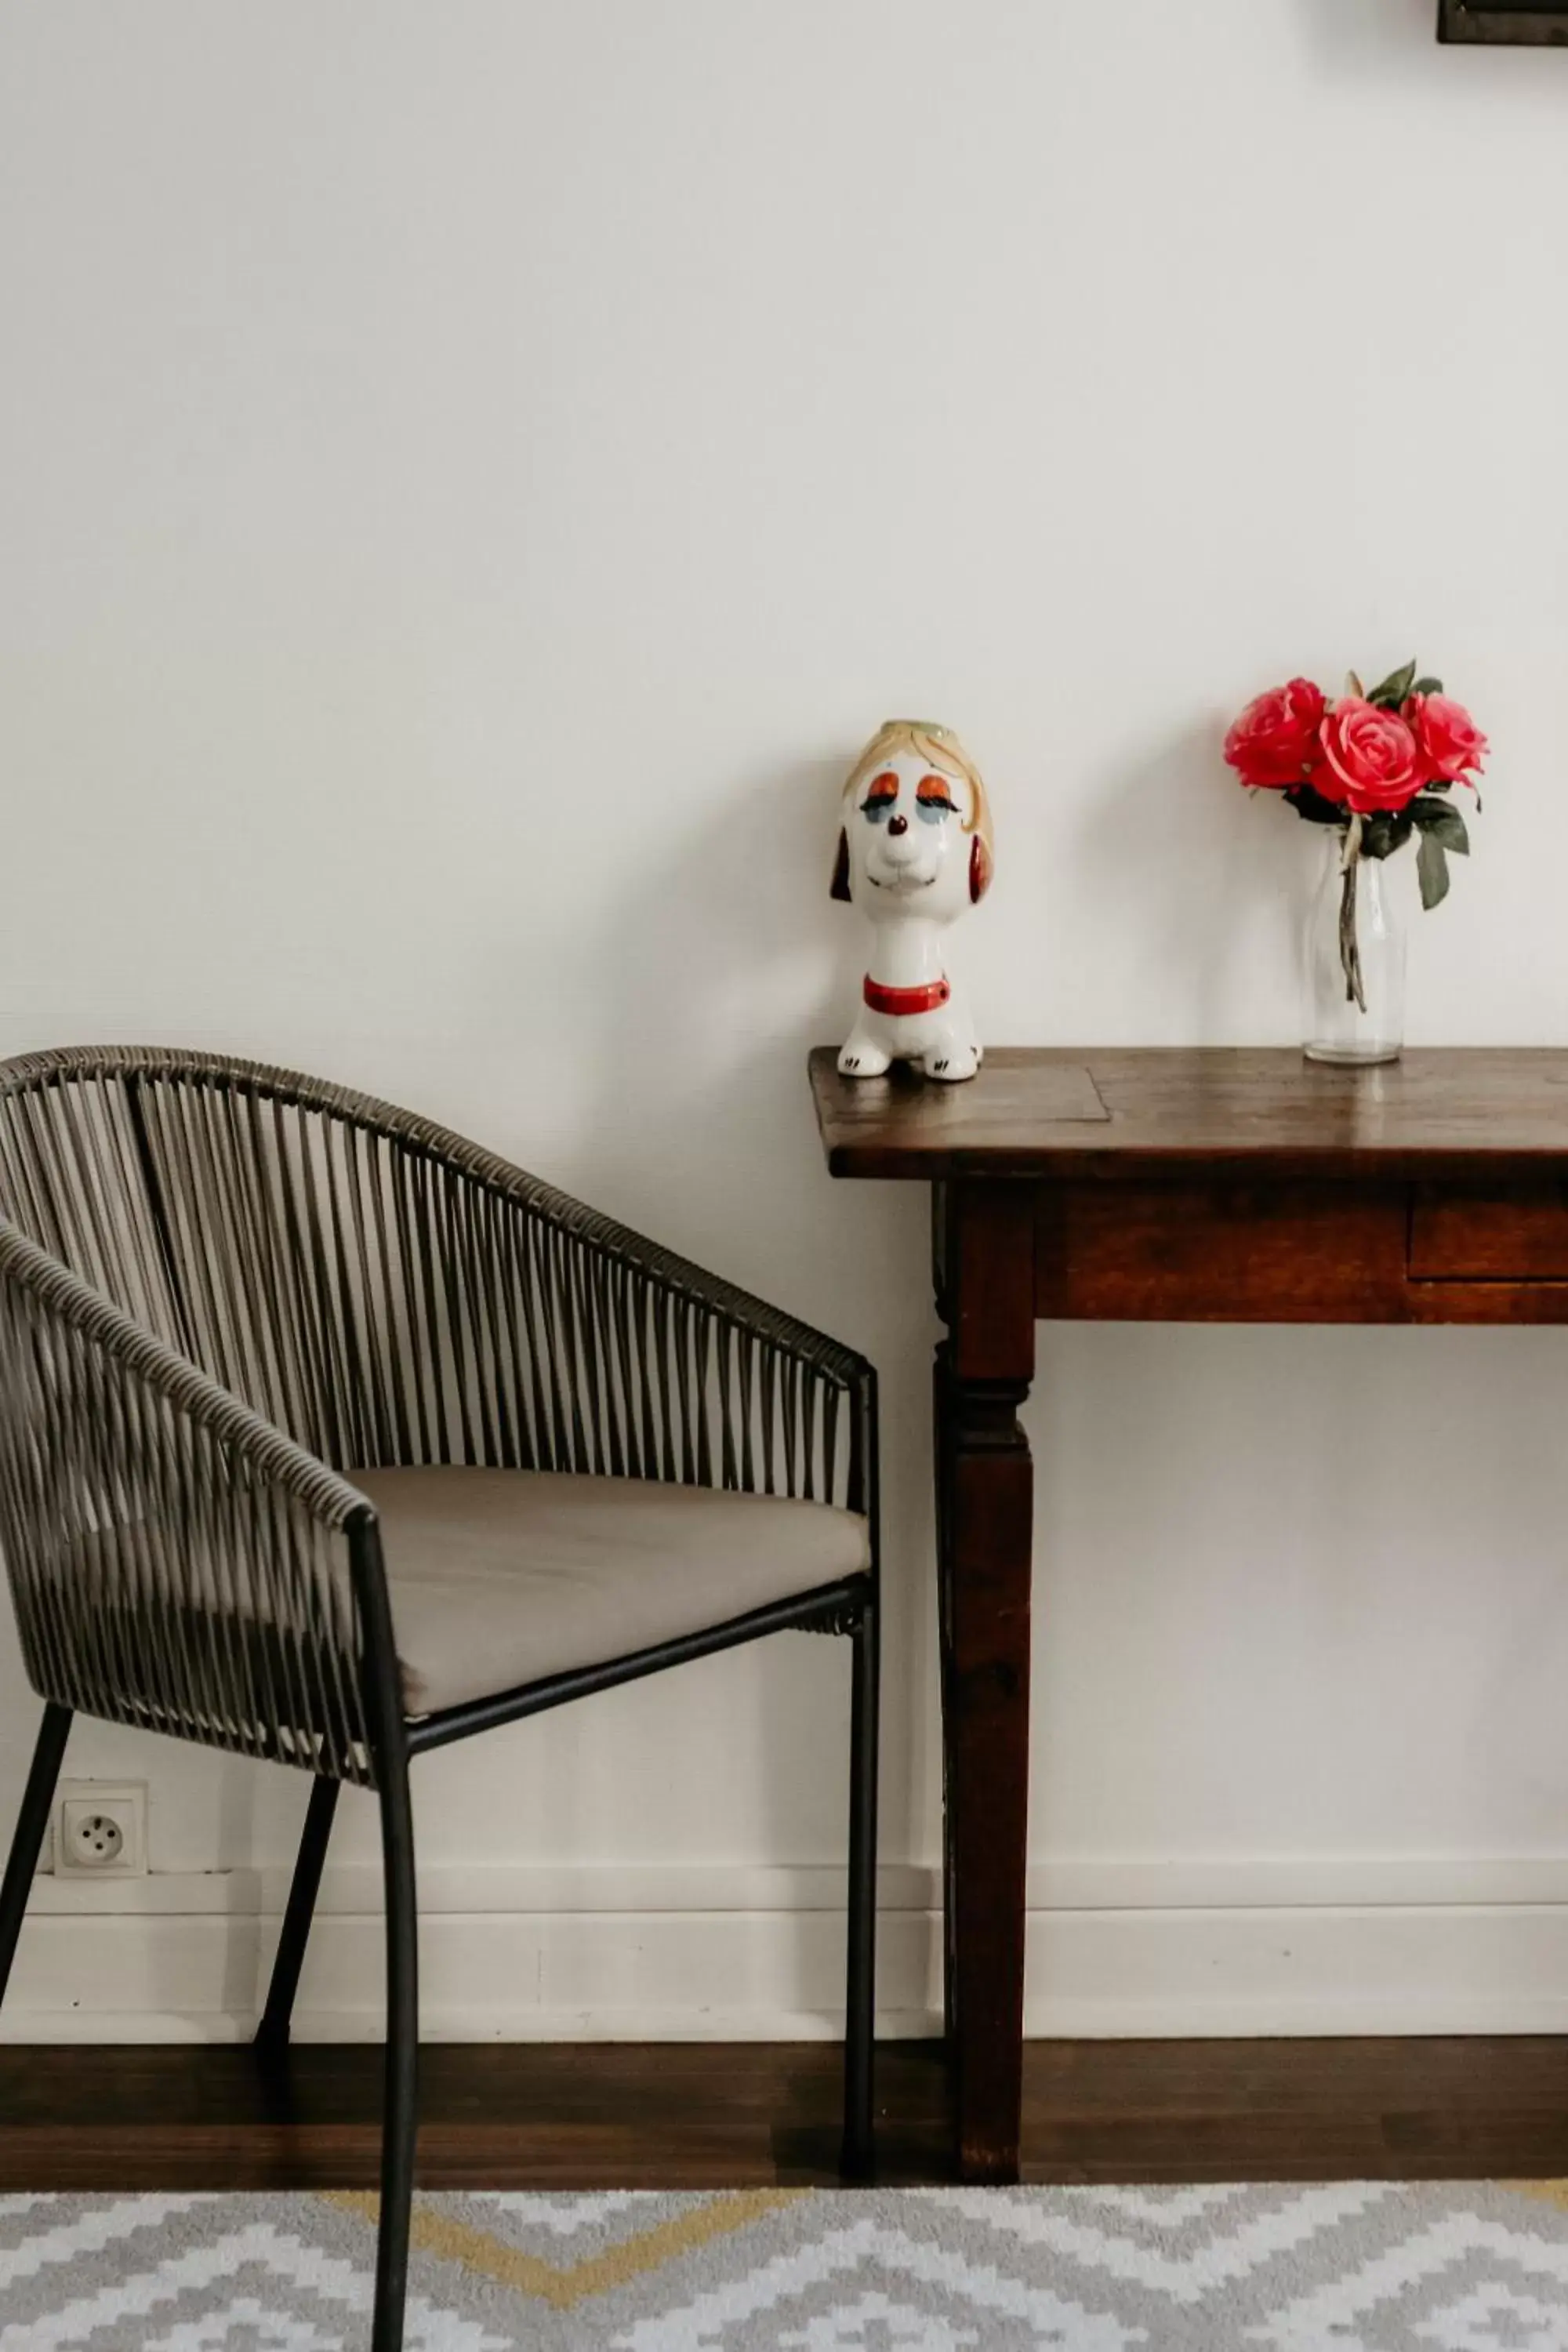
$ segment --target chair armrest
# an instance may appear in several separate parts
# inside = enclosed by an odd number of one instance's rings
[[[0,1529],[28,1675],[43,1696],[87,1713],[296,1764],[342,1779],[372,1780],[361,1685],[361,1626],[350,1533],[371,1511],[352,1486],[164,1345],[9,1224],[0,1220]]]

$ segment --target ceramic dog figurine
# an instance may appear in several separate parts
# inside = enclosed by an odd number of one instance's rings
[[[973,1077],[984,1056],[967,1008],[943,970],[942,931],[986,893],[993,873],[991,823],[984,785],[973,762],[948,729],[921,721],[886,721],[867,748],[847,781],[832,896],[855,903],[872,921],[874,937],[859,1015],[837,1065],[847,1076],[876,1077],[899,1059],[945,1083]]]

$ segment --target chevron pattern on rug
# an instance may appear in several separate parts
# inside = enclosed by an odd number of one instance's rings
[[[964,2190],[429,2195],[417,2202],[406,2352],[1568,2352],[1568,2195],[1561,2185],[1349,2184],[1309,2187]],[[0,2197],[0,2352],[352,2352],[363,2344],[371,2303],[375,2200],[339,2194]]]

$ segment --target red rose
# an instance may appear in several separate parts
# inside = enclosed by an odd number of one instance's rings
[[[1465,708],[1452,698],[1440,694],[1410,696],[1404,707],[1404,716],[1414,735],[1427,777],[1456,782],[1468,781],[1472,772],[1480,770],[1489,748],[1488,740]]]
[[[1347,697],[1334,705],[1322,720],[1321,740],[1327,773],[1319,787],[1332,798],[1345,802],[1353,812],[1363,814],[1402,809],[1419,791],[1423,781],[1415,736],[1399,715],[1358,698]]]
[[[1285,789],[1302,783],[1316,754],[1319,730],[1326,707],[1321,690],[1309,680],[1299,678],[1262,695],[1250,703],[1230,729],[1225,742],[1225,758],[1249,787]]]

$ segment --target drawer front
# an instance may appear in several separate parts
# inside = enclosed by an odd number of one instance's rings
[[[1547,1181],[1503,1193],[1458,1187],[1419,1186],[1411,1209],[1409,1274],[1415,1281],[1568,1281],[1568,1181]]]
[[[1041,1318],[1288,1322],[1406,1320],[1409,1195],[1404,1185],[1213,1183],[1169,1188],[1114,1182],[1040,1187],[1036,1242],[1037,1311]]]

